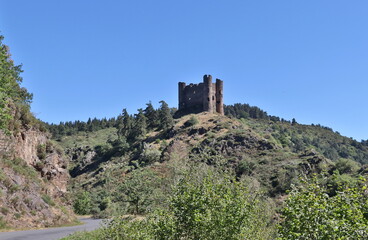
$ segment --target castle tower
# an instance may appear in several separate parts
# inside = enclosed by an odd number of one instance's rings
[[[182,82],[178,82],[178,110],[175,115],[177,117],[192,113],[198,113],[203,112],[216,113],[224,115],[223,100],[223,81],[217,78],[215,83],[212,83],[212,75],[204,75],[202,83],[195,84],[191,83],[187,85],[186,83]]]
[[[180,87],[178,87],[179,93],[178,91],[179,100],[178,109],[180,110],[184,108],[185,108],[185,94],[184,90],[186,86],[186,83],[182,82],[179,82],[178,86]]]
[[[203,85],[204,83],[203,90],[203,111],[206,111],[211,113],[215,112],[213,110],[213,102],[212,91],[213,93],[212,86],[213,88],[212,80],[212,76],[210,75],[204,75],[203,80]]]
[[[224,115],[223,100],[223,81],[219,79],[216,79],[216,112],[222,115]]]

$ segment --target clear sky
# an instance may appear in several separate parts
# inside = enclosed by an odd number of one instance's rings
[[[359,140],[368,138],[368,115],[366,98],[368,89],[368,1],[314,0],[265,1],[261,0],[165,0],[126,1],[120,0],[31,0],[0,0],[0,30],[10,48],[14,61],[18,64],[23,63],[24,84],[34,95],[32,110],[39,119],[49,122],[76,120],[86,120],[90,117],[115,117],[126,107],[131,114],[151,100],[157,108],[159,100],[165,100],[172,108],[177,106],[177,85],[179,81],[198,83],[205,73],[224,80],[224,104],[247,103],[257,106],[271,114],[288,119],[295,118],[300,123],[306,124],[317,123],[330,127],[344,135]]]

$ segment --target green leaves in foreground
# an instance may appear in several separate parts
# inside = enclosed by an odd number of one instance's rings
[[[189,175],[185,177],[177,184],[169,201],[169,208],[166,210],[157,211],[143,220],[133,220],[133,221],[117,219],[111,222],[109,226],[105,229],[106,239],[204,239],[219,240],[224,239],[228,240],[237,239],[271,239],[272,231],[272,226],[270,226],[269,217],[265,215],[265,209],[263,203],[255,196],[249,193],[247,189],[240,183],[229,177],[224,177],[214,173],[210,172],[201,179],[195,178]]]
[[[364,178],[361,183],[352,188],[342,187],[337,192],[335,196],[329,196],[325,187],[317,182],[316,178],[310,181],[306,186],[299,189],[295,189],[291,191],[285,207],[282,213],[283,222],[281,224],[279,229],[280,239],[290,240],[297,239],[319,239],[323,240],[346,239],[352,239],[356,240],[363,239],[368,239],[368,199],[367,186]]]

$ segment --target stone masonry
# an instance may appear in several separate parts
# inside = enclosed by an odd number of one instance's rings
[[[203,79],[203,83],[185,85],[187,84],[183,82],[179,82],[179,109],[180,115],[184,115],[184,114],[204,112],[216,113],[224,115],[223,100],[223,81],[217,78],[215,83],[212,83],[212,75],[204,75]]]

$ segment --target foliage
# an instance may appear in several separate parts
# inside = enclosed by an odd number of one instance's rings
[[[5,165],[4,166],[11,168],[15,173],[22,175],[29,180],[37,182],[40,180],[37,178],[38,174],[35,169],[27,164],[23,159],[19,158],[5,158],[1,157],[0,160],[1,163]],[[2,178],[2,175],[0,171],[0,182]]]
[[[167,130],[171,128],[174,124],[174,121],[172,116],[171,111],[168,105],[165,101],[160,101],[161,107],[160,105],[159,114],[159,128],[163,130]]]
[[[269,119],[270,117],[267,113],[259,108],[254,106],[250,106],[249,104],[243,104],[237,103],[233,105],[225,105],[224,108],[224,112],[226,116],[228,116],[238,118],[245,118],[264,119]],[[277,118],[278,122],[279,121],[281,119]]]
[[[356,162],[349,159],[342,159],[342,158],[338,160],[335,165],[335,169],[339,171],[339,173],[343,174],[346,173],[355,173],[361,168],[360,164]]]
[[[11,127],[11,125],[16,126],[14,112],[16,112],[21,108],[25,107],[26,111],[29,112],[29,105],[32,99],[32,94],[28,93],[26,89],[19,86],[22,82],[22,78],[20,75],[22,71],[21,65],[15,65],[11,57],[8,46],[4,45],[2,41],[3,41],[4,37],[0,34],[0,130],[9,131]],[[21,113],[24,111],[19,111]]]
[[[169,200],[169,208],[165,210],[156,211],[145,219],[138,220],[124,219],[116,219],[104,230],[106,239],[220,239],[272,239],[272,226],[270,223],[270,216],[265,213],[265,209],[263,204],[259,197],[250,193],[242,183],[234,181],[231,177],[226,176],[224,177],[212,171],[204,174],[197,171],[186,175],[175,187]]]
[[[154,128],[158,127],[159,121],[158,111],[154,109],[152,103],[150,102],[145,105],[147,106],[144,110],[144,114],[147,119],[147,128],[150,129],[156,129]]]
[[[133,124],[133,119],[128,113],[126,109],[124,108],[121,115],[118,118],[118,122],[117,129],[118,129],[117,133],[119,137],[120,138],[124,137],[127,138],[129,137]]]
[[[199,121],[198,120],[195,116],[191,116],[190,119],[189,119],[184,123],[184,127],[188,127],[193,126],[197,124],[198,124]]]
[[[40,160],[44,160],[46,157],[46,146],[45,144],[41,144],[37,146],[37,156]]]
[[[135,120],[131,130],[129,133],[128,137],[128,141],[135,141],[144,139],[146,135],[147,131],[147,119],[142,109],[138,109],[138,113],[136,114],[135,115]]]
[[[92,209],[91,198],[90,193],[86,191],[82,191],[78,193],[77,192],[73,205],[74,211],[75,213],[83,215],[90,214]]]
[[[159,161],[161,156],[161,151],[160,151],[154,147],[151,146],[145,143],[143,143],[143,150],[140,156],[140,166],[148,165]]]
[[[287,200],[286,205],[282,212],[282,221],[279,228],[279,239],[291,240],[296,239],[368,239],[368,217],[367,213],[368,209],[367,186],[364,178],[361,183],[352,188],[343,186],[340,186],[340,189],[335,196],[329,196],[327,188],[319,182],[316,177],[307,182],[302,186],[291,191]]]
[[[141,214],[151,211],[160,193],[158,191],[160,183],[160,180],[156,174],[152,170],[144,168],[145,169],[137,169],[133,171],[126,176],[123,181],[118,188],[119,190],[116,197],[116,201],[120,202],[125,203],[127,209],[127,213],[137,214]]]
[[[156,223],[155,228],[155,234],[162,239],[262,239],[266,239],[267,233],[266,229],[269,221],[266,216],[261,213],[261,204],[257,198],[248,191],[242,183],[234,181],[231,177],[226,176],[223,178],[213,172],[209,172],[200,182],[193,181],[192,176],[188,176],[180,181],[170,199],[170,206],[169,211],[163,213]]]
[[[114,218],[110,221],[107,227],[102,230],[102,239],[128,240],[147,240],[156,239],[152,232],[152,222],[145,219],[137,219],[130,216],[127,217]]]

